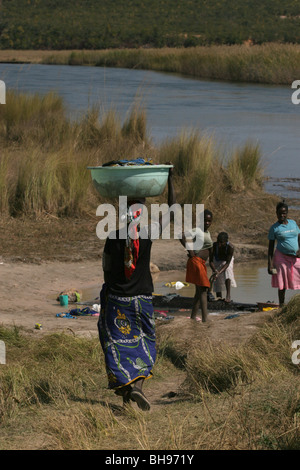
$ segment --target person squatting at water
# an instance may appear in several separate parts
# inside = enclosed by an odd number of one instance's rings
[[[222,290],[226,288],[226,295],[225,302],[231,302],[231,287],[237,287],[233,271],[234,257],[233,258],[234,249],[233,245],[229,242],[229,238],[227,232],[220,232],[217,237],[217,241],[213,243],[213,248],[210,257],[210,266],[213,272],[213,273],[210,279],[213,283],[213,287],[217,297],[222,298]]]
[[[272,276],[271,283],[272,287],[277,288],[280,307],[284,306],[286,289],[296,290],[300,289],[300,254],[299,250],[300,240],[300,229],[294,220],[287,218],[288,214],[288,206],[283,202],[279,202],[276,207],[277,222],[270,227],[268,237],[269,241],[268,258],[268,273]],[[276,248],[274,253],[275,244],[276,240]]]
[[[191,315],[191,319],[200,321],[200,319],[197,315],[199,308],[201,308],[202,322],[206,322],[208,317],[207,299],[207,295],[210,284],[207,274],[206,262],[209,257],[212,250],[213,243],[208,229],[211,225],[213,216],[211,211],[204,209],[204,234],[198,226],[187,233],[183,233],[180,242],[185,248],[190,237],[194,241],[197,236],[203,235],[203,246],[199,251],[187,250],[189,259],[188,259],[186,267],[186,282],[188,282],[195,285],[195,292]]]
[[[150,403],[142,390],[144,381],[152,376],[152,371],[156,358],[156,344],[154,310],[152,303],[153,284],[150,269],[150,258],[152,243],[153,230],[161,232],[174,216],[170,210],[167,217],[162,216],[158,222],[140,228],[140,220],[145,199],[129,201],[127,211],[127,239],[121,238],[120,229],[106,239],[103,255],[104,282],[100,294],[101,310],[98,323],[99,337],[104,354],[109,388],[114,390],[116,394],[123,397],[123,404],[127,404],[132,400],[143,410],[150,410]],[[175,202],[175,197],[172,179],[173,169],[170,167],[168,179],[168,203],[169,209]]]

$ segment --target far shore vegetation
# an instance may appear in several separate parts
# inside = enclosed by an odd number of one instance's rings
[[[64,0],[63,2],[55,0],[3,0],[0,4],[0,49],[95,49],[152,47],[156,48],[167,47],[186,47],[228,44],[243,44],[246,40],[258,45],[268,42],[300,43],[300,9],[299,2],[292,0],[229,0],[225,1],[209,0],[126,0]]]
[[[112,2],[105,0],[66,0],[62,2],[50,0],[3,0],[0,4],[0,62],[36,62],[52,64],[85,65],[142,69],[184,74],[196,78],[287,85],[300,78],[300,3],[289,0],[244,0],[230,0],[223,2],[201,0],[146,0],[142,2],[118,0]]]
[[[195,78],[279,85],[287,85],[291,88],[292,82],[300,78],[300,44],[290,44],[270,43],[255,45],[247,43],[239,45],[221,45],[199,46],[186,48],[180,47],[146,48],[91,50],[0,50],[0,63],[34,63],[60,65],[77,65],[126,68],[133,69],[140,69],[181,74]]]

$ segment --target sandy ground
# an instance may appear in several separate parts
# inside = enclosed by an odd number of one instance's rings
[[[60,313],[64,313],[77,306],[82,309],[84,305],[70,304],[66,307],[62,307],[56,299],[60,292],[69,289],[75,289],[82,292],[82,301],[91,301],[97,297],[103,281],[103,275],[100,257],[95,260],[81,260],[76,262],[44,261],[38,263],[10,262],[4,259],[0,267],[1,282],[0,287],[1,304],[0,311],[0,325],[7,326],[20,326],[29,334],[39,336],[50,333],[63,331],[86,337],[97,335],[97,316],[91,316],[72,318],[56,317]],[[184,341],[190,339],[195,331],[199,332],[197,336],[204,334],[213,341],[220,342],[225,341],[235,344],[245,340],[257,330],[266,320],[269,314],[264,312],[246,313],[231,319],[225,319],[229,312],[210,316],[210,321],[204,324],[195,322],[188,319],[189,311],[178,313],[172,321],[165,323],[162,327]],[[180,247],[179,242],[173,242],[161,240],[154,243],[152,251],[152,262],[156,264],[161,271],[154,276],[159,276],[159,280],[167,280],[172,278],[171,270],[184,269],[186,261],[185,251]],[[42,330],[34,328],[37,323],[41,324]]]

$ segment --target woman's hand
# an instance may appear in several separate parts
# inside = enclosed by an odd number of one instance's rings
[[[215,271],[213,272],[211,277],[214,282],[218,277],[219,275],[219,272],[217,271]]]
[[[277,272],[276,268],[272,267],[274,266],[269,266],[268,269],[268,274],[272,275],[277,274]]]
[[[174,173],[173,170],[174,170],[174,166],[173,166],[169,168],[169,177],[172,177]],[[165,165],[173,165],[172,162],[165,162]]]

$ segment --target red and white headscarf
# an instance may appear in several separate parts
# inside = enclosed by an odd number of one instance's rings
[[[128,230],[127,237],[125,245],[124,258],[124,263],[125,275],[127,279],[130,279],[136,267],[137,262],[139,254],[139,234],[137,228],[142,212],[142,208],[140,203],[131,205],[127,210],[127,218]]]

